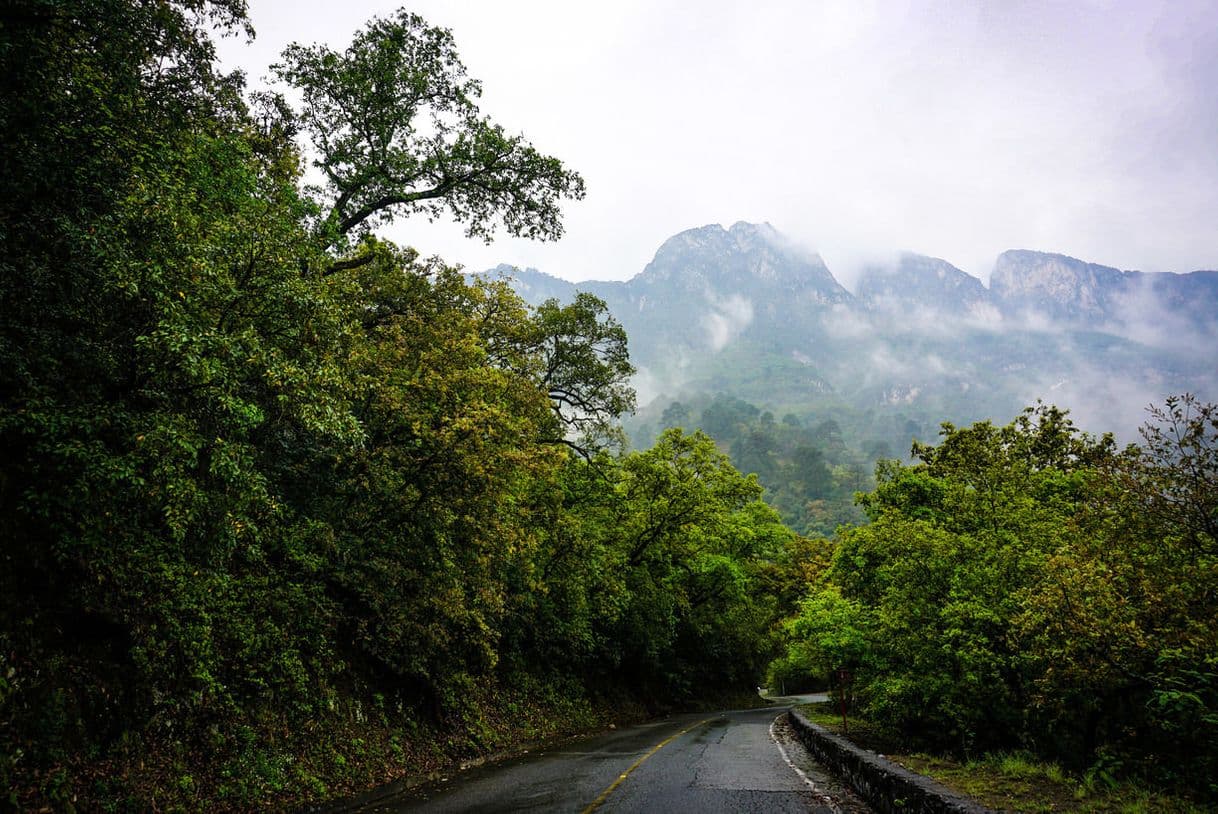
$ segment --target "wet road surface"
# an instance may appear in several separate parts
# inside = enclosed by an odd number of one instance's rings
[[[585,738],[495,764],[469,770],[376,801],[356,810],[383,814],[413,812],[620,812],[804,812],[858,814],[870,811],[812,759],[798,741],[787,722],[785,705],[759,709],[683,715]]]

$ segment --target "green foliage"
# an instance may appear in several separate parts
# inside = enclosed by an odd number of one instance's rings
[[[871,656],[868,640],[869,629],[873,623],[860,604],[844,597],[835,586],[829,585],[824,589],[805,598],[800,604],[799,615],[788,621],[786,630],[792,642],[779,668],[782,677],[804,676],[822,687],[827,686],[834,671],[840,668],[859,670]]]
[[[1191,394],[1166,398],[1164,407],[1151,407],[1152,422],[1142,428],[1143,445],[1137,460],[1117,473],[1121,484],[1135,494],[1141,512],[1165,529],[1195,555],[1218,555],[1218,405],[1200,403]]]
[[[405,13],[369,24],[343,54],[293,45],[278,72],[301,92],[302,108],[263,94],[255,116],[241,103],[239,79],[215,75],[208,26],[244,27],[242,2],[23,2],[0,29],[0,63],[15,89],[0,107],[6,151],[0,231],[0,772],[9,807],[249,809],[372,783],[391,754],[419,765],[525,732],[551,733],[547,709],[586,723],[605,699],[637,698],[654,707],[750,685],[772,652],[774,622],[785,610],[756,587],[780,579],[792,537],[708,438],[673,432],[649,453],[620,454],[617,421],[634,404],[625,334],[596,297],[530,309],[503,285],[468,285],[458,271],[376,238],[370,227],[393,213],[452,214],[474,234],[560,235],[559,200],[583,195],[580,177],[482,117],[449,34]],[[305,188],[294,136],[300,129],[313,139],[326,188]],[[497,692],[520,702],[521,724],[487,714]]]
[[[734,466],[743,472],[755,474],[766,490],[764,500],[777,510],[785,523],[804,534],[830,536],[840,524],[859,522],[863,517],[853,504],[853,494],[867,483],[863,459],[842,442],[840,429],[833,419],[823,419],[813,429],[805,427],[796,416],[789,414],[780,422],[775,421],[774,415],[740,399],[721,394],[710,399],[700,398],[688,405],[674,401],[664,410],[659,422],[661,427],[696,427],[714,438],[720,449],[728,452]],[[698,404],[703,405],[697,419],[693,417]]]
[[[430,26],[418,16],[400,11],[390,17],[373,19],[342,54],[323,46],[290,45],[274,69],[280,80],[303,93],[304,107],[296,118],[310,138],[331,199],[323,228],[335,242],[375,219],[385,219],[394,211],[424,214],[433,219],[445,213],[466,224],[468,234],[489,240],[500,221],[511,235],[554,240],[562,234],[560,199],[584,197],[584,181],[554,158],[540,154],[520,136],[512,136],[480,114],[475,101],[481,93],[480,83],[467,77],[449,31]]]
[[[1063,411],[1040,405],[1001,428],[984,421],[964,429],[945,424],[939,445],[914,445],[918,464],[881,463],[875,491],[859,498],[872,523],[843,532],[830,567],[790,625],[789,661],[798,660],[817,672],[844,665],[856,670],[858,696],[868,717],[902,738],[962,754],[1029,746],[1046,757],[1113,776],[1135,774],[1187,786],[1200,796],[1214,795],[1215,669],[1218,568],[1206,522],[1215,509],[1215,407],[1184,396],[1152,410],[1143,446],[1118,451],[1108,436],[1097,439],[1078,432]]]
[[[529,610],[512,616],[531,622],[508,634],[522,641],[510,651],[545,654],[547,664],[585,675],[590,683],[604,683],[607,675],[644,690],[643,697],[661,705],[750,686],[773,651],[772,629],[781,611],[778,600],[757,588],[771,583],[771,572],[796,540],[761,501],[756,479],[739,474],[706,436],[667,430],[653,449],[614,458],[603,454],[589,461],[568,458],[547,510],[550,519],[536,525],[551,532],[542,536],[529,591],[518,594]]]
[[[589,293],[579,293],[571,304],[562,307],[553,299],[542,303],[518,335],[516,353],[537,359],[540,365],[533,376],[549,397],[558,424],[547,441],[568,441],[572,436],[583,443],[570,446],[586,455],[589,446],[621,434],[616,424],[619,417],[635,407],[635,392],[625,383],[634,372],[628,356],[626,333],[609,313],[604,302]]]

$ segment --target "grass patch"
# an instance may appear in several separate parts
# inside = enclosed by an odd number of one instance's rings
[[[907,751],[889,735],[864,719],[849,715],[847,731],[843,730],[841,715],[829,702],[798,706],[808,720],[838,734],[843,734],[857,745],[880,754],[914,772],[930,777],[952,790],[997,810],[1041,814],[1063,812],[1079,814],[1203,814],[1208,810],[1184,798],[1126,782],[1113,785],[1092,782],[1069,774],[1059,766],[1041,761],[1026,752],[995,753],[972,761],[960,761],[947,757]]]
[[[867,720],[848,714],[845,728],[839,709],[831,702],[810,703],[796,707],[809,721],[837,734],[846,736],[854,743],[864,748],[883,754],[893,751],[900,751],[900,745],[888,734]]]
[[[949,788],[996,809],[1041,814],[1045,812],[1077,812],[1081,814],[1151,814],[1158,811],[1167,814],[1203,814],[1204,809],[1180,797],[1126,783],[1101,787],[1070,775],[1057,765],[1042,762],[1025,753],[1016,752],[990,755],[977,760],[962,762],[943,757],[923,754],[889,755],[890,759],[911,770],[931,777]]]

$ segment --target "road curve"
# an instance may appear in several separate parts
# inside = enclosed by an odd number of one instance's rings
[[[607,814],[630,812],[835,812],[857,814],[870,811],[822,769],[797,741],[787,722],[785,706],[759,709],[683,715],[585,738],[497,764],[476,768],[372,802],[354,811],[383,814],[413,812],[567,812]]]

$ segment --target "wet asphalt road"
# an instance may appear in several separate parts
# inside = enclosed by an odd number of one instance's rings
[[[785,705],[761,709],[682,715],[566,743],[550,751],[538,751],[496,764],[473,769],[378,800],[356,810],[369,813],[440,812],[650,812],[837,812],[855,814],[870,811],[821,768],[804,750],[787,723]]]

